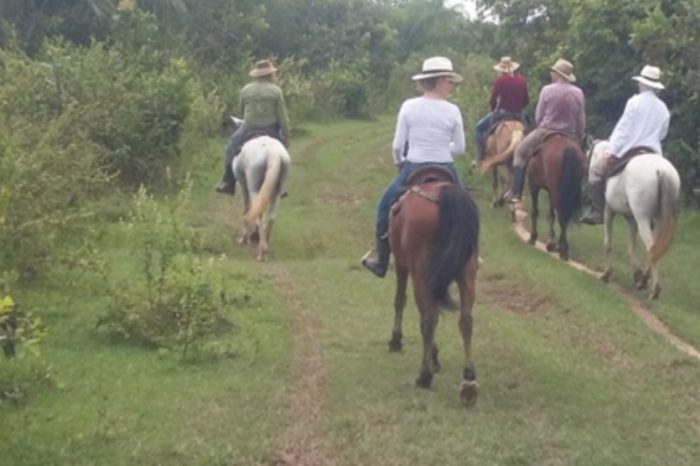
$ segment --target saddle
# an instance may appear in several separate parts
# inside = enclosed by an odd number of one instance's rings
[[[502,123],[510,121],[516,121],[522,123],[525,127],[525,123],[522,118],[516,115],[512,114],[497,114],[494,118],[490,127],[486,134],[488,136],[494,133],[496,130]]]
[[[607,176],[609,178],[620,174],[624,169],[629,162],[635,157],[642,154],[651,153],[656,153],[655,150],[645,146],[636,146],[631,148],[622,155],[609,170]]]
[[[538,145],[532,152],[532,156],[533,158],[537,156],[541,153],[541,150],[546,143],[551,139],[555,137],[562,137],[570,140],[580,147],[580,145],[578,141],[568,133],[561,131],[553,131],[545,137],[541,144]]]
[[[434,165],[430,164],[415,171],[408,177],[406,184],[406,188],[410,188],[411,186],[434,182],[439,182],[456,183],[457,181],[451,171],[439,165]]]

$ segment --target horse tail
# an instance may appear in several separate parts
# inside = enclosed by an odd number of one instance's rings
[[[559,212],[560,220],[564,225],[577,216],[581,208],[582,203],[581,182],[583,175],[583,169],[578,157],[577,151],[573,146],[568,146],[564,149],[563,156],[563,163],[559,186],[559,195],[560,199]]]
[[[480,166],[480,173],[483,174],[494,166],[504,163],[512,156],[517,146],[522,140],[524,136],[524,130],[520,129],[517,129],[512,132],[509,146],[502,152],[491,157],[485,159]]]
[[[652,264],[656,262],[666,253],[672,242],[675,231],[677,219],[677,196],[674,183],[665,171],[657,171],[659,183],[659,190],[658,194],[659,200],[659,215],[655,240],[649,252],[650,260]]]
[[[253,221],[260,217],[268,206],[279,188],[279,180],[282,168],[282,158],[278,151],[268,146],[266,149],[268,155],[266,169],[262,185],[249,210],[245,215],[246,220]]]
[[[477,206],[465,189],[457,185],[447,185],[441,191],[438,199],[439,211],[439,221],[431,255],[427,264],[428,288],[435,303],[443,307],[449,308],[454,306],[448,294],[448,287],[453,281],[462,277],[464,273],[465,265],[472,255],[477,251],[479,231],[479,215]]]

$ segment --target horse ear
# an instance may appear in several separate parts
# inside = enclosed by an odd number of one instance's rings
[[[236,127],[240,126],[243,122],[243,120],[232,115],[229,116],[229,117]]]
[[[595,139],[589,134],[588,133],[585,137],[584,144],[584,151],[587,151],[592,148],[595,142]]]

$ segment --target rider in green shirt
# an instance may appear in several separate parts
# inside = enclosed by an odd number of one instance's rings
[[[273,81],[276,70],[269,60],[262,60],[257,62],[249,74],[255,80],[241,89],[239,101],[239,111],[243,116],[243,122],[230,138],[225,151],[225,173],[223,179],[216,188],[216,192],[231,194],[235,194],[235,180],[232,169],[232,160],[240,151],[249,133],[265,134],[279,139],[285,146],[289,146],[290,138],[289,122],[284,97],[282,91]]]

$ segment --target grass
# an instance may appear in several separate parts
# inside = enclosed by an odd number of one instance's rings
[[[469,185],[475,188],[481,208],[481,254],[486,261],[479,274],[474,337],[474,360],[482,390],[478,405],[470,411],[461,407],[457,394],[463,357],[455,314],[443,314],[438,330],[443,372],[436,376],[432,391],[417,390],[412,384],[419,371],[420,341],[415,306],[410,302],[404,318],[404,352],[387,353],[393,315],[393,276],[379,281],[358,266],[358,260],[372,241],[374,208],[379,192],[393,174],[389,145],[393,121],[382,119],[372,122],[351,121],[309,125],[307,136],[294,141],[289,196],[281,205],[272,239],[272,264],[257,264],[251,251],[233,243],[240,200],[212,193],[219,174],[221,140],[204,146],[202,156],[193,157],[194,201],[190,222],[205,239],[202,254],[225,257],[230,277],[248,277],[258,284],[250,308],[231,317],[240,327],[231,338],[238,350],[235,358],[185,365],[172,356],[110,341],[92,328],[103,304],[101,297],[85,290],[85,277],[66,288],[67,274],[60,273],[21,296],[43,314],[51,333],[43,345],[43,356],[64,388],[39,388],[20,406],[0,402],[0,459],[11,465],[149,464],[200,465],[233,464],[268,464],[286,427],[293,423],[287,411],[294,388],[290,320],[297,307],[288,304],[292,299],[320,321],[316,341],[327,371],[319,424],[312,434],[325,440],[329,460],[339,465],[667,465],[692,465],[700,455],[700,363],[680,353],[649,329],[628,309],[625,301],[601,283],[523,244],[511,230],[505,212],[486,207],[490,193],[486,180],[468,174],[467,159],[458,163]],[[683,212],[677,240],[663,266],[664,290],[660,301],[650,306],[675,332],[698,344],[700,336],[692,265],[699,262],[692,240],[699,228],[697,215]],[[573,257],[600,269],[603,260],[601,230],[580,227],[571,232]],[[136,274],[116,225],[106,224],[105,252],[128,273]],[[630,288],[623,248],[618,246],[618,282]],[[283,292],[273,288],[274,275],[282,273],[293,286]],[[619,245],[625,232],[618,227]]]

